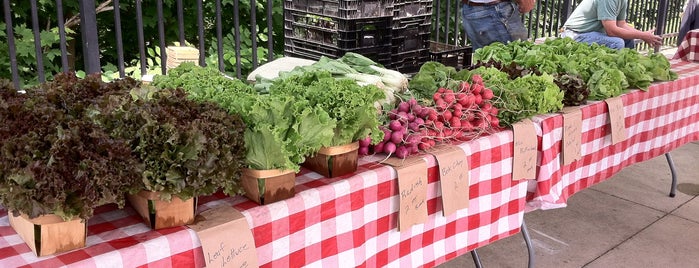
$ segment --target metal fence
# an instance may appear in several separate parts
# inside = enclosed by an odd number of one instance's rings
[[[259,65],[281,55],[283,50],[283,0],[128,0],[91,0],[69,1],[55,0],[3,0],[2,9],[4,20],[0,24],[0,39],[7,39],[0,46],[0,78],[11,78],[17,88],[43,82],[56,73],[81,70],[85,73],[111,73],[113,78],[151,73],[166,73],[166,44],[188,44],[198,48],[200,52],[198,63],[202,65],[216,65],[220,71],[239,78]],[[641,30],[656,28],[656,33],[671,36],[678,31],[684,0],[661,0],[657,1],[629,0],[629,22]],[[555,36],[571,11],[582,0],[540,0],[532,12],[522,16],[532,39]],[[461,0],[433,0],[431,39],[443,43],[465,46],[469,43],[460,24]],[[673,44],[677,41],[668,38],[667,43]],[[307,1],[332,1],[328,0],[302,0]]]

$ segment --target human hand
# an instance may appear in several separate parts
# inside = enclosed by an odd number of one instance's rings
[[[530,12],[534,7],[536,2],[536,0],[516,0],[516,2],[518,5],[519,12],[523,14],[526,13]]]
[[[654,34],[655,30],[653,29],[644,32],[644,36],[641,39],[647,43],[652,46],[660,46],[662,43],[662,37]]]

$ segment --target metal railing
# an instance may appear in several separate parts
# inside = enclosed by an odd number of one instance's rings
[[[113,78],[146,73],[166,73],[166,44],[193,44],[200,52],[198,61],[199,65],[216,64],[220,71],[239,78],[266,61],[270,61],[283,52],[283,0],[174,0],[167,1],[159,0],[89,0],[71,1],[3,0],[2,7],[3,20],[0,24],[0,39],[7,39],[0,42],[0,77],[12,79],[16,87],[43,82],[59,71],[76,71],[112,73]],[[662,0],[656,1],[630,0],[628,21],[638,28],[645,30],[656,28],[656,33],[670,36],[678,31],[684,0]],[[532,39],[555,36],[569,14],[581,0],[540,0],[534,10],[522,17]],[[461,25],[461,0],[434,0],[432,8],[432,40],[465,47],[468,42]],[[673,44],[677,41],[668,37],[667,44]]]

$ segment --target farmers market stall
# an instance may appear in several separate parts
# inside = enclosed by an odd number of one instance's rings
[[[297,179],[296,197],[267,205],[259,205],[241,196],[231,198],[223,195],[210,196],[199,199],[199,212],[222,205],[235,207],[244,214],[253,232],[260,265],[264,267],[280,266],[285,267],[311,266],[328,267],[365,265],[370,267],[391,266],[401,267],[434,266],[498,240],[518,233],[523,220],[527,182],[511,180],[513,137],[511,130],[497,133],[457,145],[468,155],[470,181],[469,207],[447,216],[443,215],[435,157],[429,154],[421,156],[428,165],[427,208],[429,215],[426,222],[400,232],[397,228],[398,214],[398,194],[396,173],[391,167],[373,162],[379,158],[365,157],[360,159],[360,167],[356,173],[333,179],[328,179],[303,168]],[[200,267],[204,265],[204,256],[196,233],[187,227],[177,227],[160,230],[151,230],[131,207],[120,210],[113,206],[106,206],[98,209],[88,223],[87,244],[85,248],[61,254],[38,258],[9,226],[7,214],[3,209],[0,221],[0,253],[0,267],[16,267],[24,265],[97,267],[101,264],[128,267],[151,265],[186,267]]]
[[[627,139],[613,145],[609,132],[608,109],[604,102],[600,101],[581,106],[582,114],[582,136],[581,159],[569,165],[561,165],[561,149],[563,126],[563,117],[560,113],[534,117],[538,128],[537,133],[540,140],[540,159],[539,170],[536,186],[529,189],[530,193],[528,209],[545,209],[565,206],[567,199],[575,193],[607,179],[626,167],[667,153],[685,144],[699,139],[699,64],[691,62],[672,60],[672,70],[679,74],[679,80],[652,84],[647,92],[636,90],[621,96],[627,133]]]

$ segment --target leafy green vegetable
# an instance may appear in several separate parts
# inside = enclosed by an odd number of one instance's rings
[[[185,199],[202,195],[212,194],[220,188],[230,195],[240,194],[243,190],[240,184],[240,169],[245,150],[243,136],[245,125],[239,117],[231,114],[211,102],[196,102],[187,98],[187,94],[181,89],[166,89],[160,90],[153,87],[143,87],[132,90],[130,94],[106,96],[102,102],[111,104],[93,111],[93,118],[107,128],[112,136],[129,140],[134,153],[145,166],[142,179],[141,189],[161,192],[161,199],[169,200],[173,195]]]
[[[415,98],[420,100],[424,103],[430,103],[433,95],[435,94],[440,87],[447,88],[456,89],[461,81],[467,81],[470,76],[469,71],[465,69],[458,71],[453,67],[445,65],[439,62],[430,61],[423,64],[420,68],[419,72],[414,75],[410,81],[408,88]]]
[[[373,85],[359,86],[355,81],[348,79],[336,79],[327,71],[309,71],[304,73],[276,80],[270,89],[270,94],[275,95],[297,96],[308,101],[308,105],[314,107],[316,106],[327,112],[330,117],[337,122],[330,147],[334,146],[348,144],[371,135],[373,141],[377,142],[383,138],[383,133],[379,128],[378,114],[373,104],[384,97],[383,91]]]
[[[53,81],[42,84],[38,87],[27,89],[27,94],[18,94],[8,81],[0,79],[0,130],[0,203],[14,214],[25,213],[31,218],[47,214],[55,214],[66,220],[76,217],[86,219],[92,216],[95,207],[113,202],[122,208],[125,203],[124,193],[134,191],[134,187],[140,179],[143,166],[133,155],[126,139],[110,137],[103,128],[92,122],[87,116],[91,106],[103,95],[121,92],[137,85],[136,81],[128,78],[108,84],[102,83],[99,75],[91,75],[80,81],[73,73],[56,75]]]

